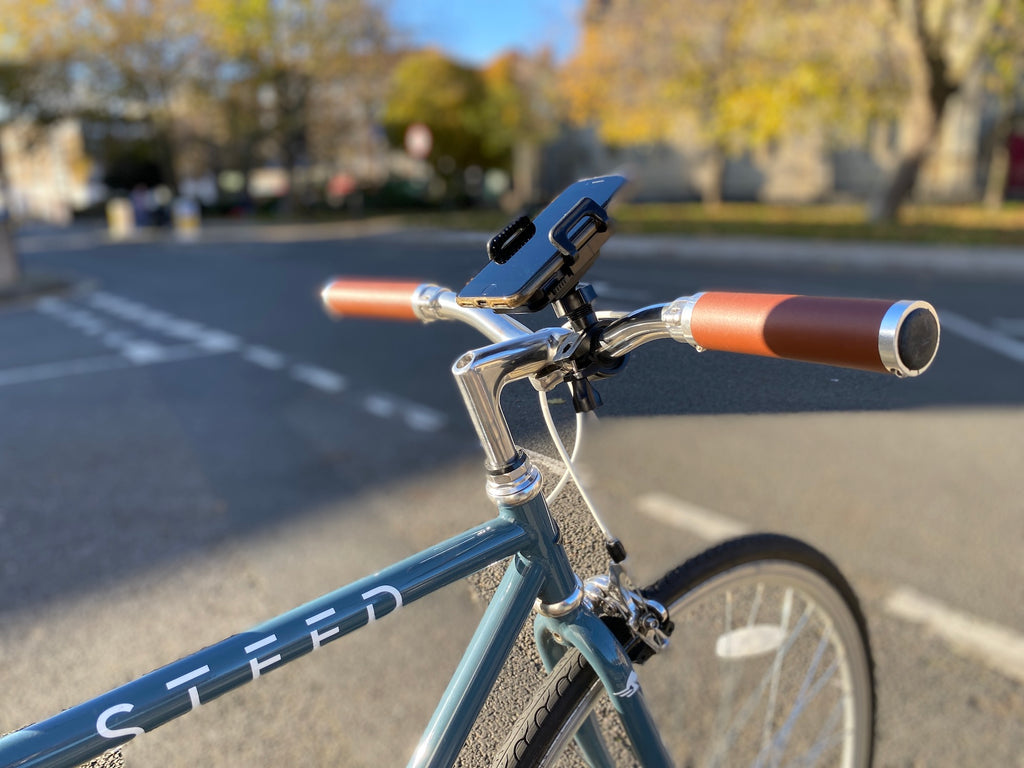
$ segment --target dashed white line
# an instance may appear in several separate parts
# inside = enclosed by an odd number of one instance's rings
[[[254,345],[249,345],[243,352],[244,359],[268,370],[280,370],[285,366],[287,361],[285,356],[278,352],[265,347]]]
[[[189,342],[179,347],[171,347],[138,336],[130,330],[109,326],[100,316],[61,299],[45,298],[36,303],[37,309],[89,335],[102,334],[100,342],[120,352],[120,358],[98,358],[0,372],[0,386],[82,373],[179,360],[213,354],[237,352],[248,362],[271,371],[287,371],[292,379],[329,394],[336,394],[347,389],[347,380],[342,374],[314,365],[302,363],[290,364],[287,356],[279,351],[255,344],[249,344],[233,334],[205,326],[109,293],[97,292],[84,299],[93,308],[171,338]],[[444,414],[425,406],[404,401],[386,393],[374,393],[365,397],[362,404],[364,411],[380,418],[398,418],[414,431],[431,432],[442,429],[448,420]]]
[[[1017,362],[1024,362],[1024,342],[1015,339],[1000,332],[948,311],[941,311],[940,316],[940,322],[942,329],[953,333],[986,348],[1003,355]]]
[[[1024,636],[1003,627],[956,610],[934,599],[921,594],[908,587],[900,587],[889,595],[884,604],[885,610],[892,615],[905,621],[922,625],[931,632],[941,637],[957,650],[981,660],[989,666],[1024,684]]]
[[[438,412],[423,406],[409,405],[403,408],[403,418],[407,426],[417,431],[426,432],[431,432],[436,431],[442,428],[446,422],[445,416]]]
[[[389,418],[395,414],[398,409],[398,405],[393,398],[383,395],[373,394],[366,397],[364,401],[364,407],[367,412],[381,418]]]
[[[242,345],[237,336],[222,331],[212,330],[206,330],[205,332],[198,334],[195,340],[196,345],[206,350],[222,352],[235,351]]]
[[[341,391],[345,388],[346,382],[345,378],[341,375],[325,369],[305,364],[295,364],[290,369],[290,374],[293,379],[300,381],[328,393],[336,393]]]
[[[655,493],[643,495],[636,501],[640,510],[650,517],[666,524],[686,531],[708,541],[722,540],[745,534],[750,531],[745,525],[721,515],[685,501],[662,494]]]
[[[153,342],[142,340],[133,340],[121,346],[120,351],[126,358],[137,365],[142,365],[160,361],[166,357],[166,348]]]
[[[143,361],[141,354],[134,361],[123,354],[107,355],[0,370],[0,387],[44,381],[78,375],[126,369],[144,365],[173,362],[219,354],[215,352],[199,350],[192,346],[171,348],[163,347],[159,356],[151,355]]]

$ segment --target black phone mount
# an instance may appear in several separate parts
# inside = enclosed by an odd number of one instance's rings
[[[578,302],[570,301],[564,312],[556,305],[572,294],[582,276],[596,260],[601,247],[613,234],[612,223],[605,208],[590,197],[583,197],[553,225],[547,233],[548,241],[562,258],[562,264],[526,301],[525,308],[532,313],[554,303],[558,315],[568,317],[578,309]],[[489,260],[503,265],[529,243],[537,233],[535,223],[527,216],[521,216],[492,237],[486,245]]]

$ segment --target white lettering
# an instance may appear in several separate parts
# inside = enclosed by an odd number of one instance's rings
[[[112,729],[108,727],[108,721],[114,715],[120,713],[130,713],[135,707],[131,704],[125,703],[116,705],[106,710],[99,715],[96,724],[97,733],[104,738],[113,739],[118,739],[124,737],[132,737],[143,734],[144,730],[139,727],[132,727],[117,729]]]
[[[171,690],[210,672],[210,668],[207,664],[199,668],[166,683],[167,690]],[[188,691],[192,711],[202,704],[200,702],[197,686],[189,686]]]
[[[365,601],[379,594],[390,594],[396,601],[396,611],[402,607],[402,597],[400,591],[392,586],[383,585],[362,594],[361,596]],[[368,604],[366,608],[368,615],[368,621],[371,623],[377,620],[373,604]]]
[[[322,632],[315,629],[311,631],[310,635],[312,640],[313,648],[315,650],[320,648],[324,640],[332,636],[339,634],[340,630],[337,626]],[[322,612],[305,620],[306,625],[310,626],[322,620],[333,616],[336,612],[332,607]]]
[[[282,660],[280,654],[276,654],[265,659],[261,660],[254,658],[249,660],[253,680],[257,679],[260,675],[262,670]],[[260,649],[277,641],[277,635],[273,634],[245,647],[244,650],[246,654],[252,653]]]

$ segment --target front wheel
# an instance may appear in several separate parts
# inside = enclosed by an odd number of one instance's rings
[[[787,537],[763,534],[727,541],[691,559],[642,591],[667,607],[675,627],[669,647],[638,669],[644,693],[663,739],[677,766],[838,766],[856,768],[871,765],[874,733],[874,695],[873,668],[865,622],[853,591],[833,563],[811,546]],[[575,649],[554,668],[511,733],[495,764],[506,766],[532,766],[581,763],[576,747],[566,750],[581,727],[594,734],[599,719],[590,715],[604,695],[599,679]],[[597,765],[628,755],[628,748],[615,736],[590,756]]]

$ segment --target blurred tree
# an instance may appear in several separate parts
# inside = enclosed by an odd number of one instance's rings
[[[990,156],[984,200],[987,207],[998,209],[1004,202],[1010,165],[1009,141],[1015,124],[1024,116],[1024,0],[1012,0],[999,9],[992,36],[986,41],[984,57],[986,61],[987,87],[996,101],[998,116],[989,138]]]
[[[484,108],[486,85],[479,71],[451,60],[438,50],[429,49],[411,53],[403,57],[394,69],[383,114],[383,122],[391,143],[401,146],[407,129],[411,124],[422,123],[430,129],[433,141],[429,158],[437,165],[464,168],[497,159],[502,152],[500,142],[485,136],[488,128]]]
[[[491,165],[512,171],[512,194],[505,202],[510,209],[517,209],[535,201],[538,195],[540,145],[554,134],[559,122],[554,91],[557,74],[554,63],[545,52],[532,58],[513,52],[497,56],[482,71],[486,95],[481,106],[483,125],[483,148],[491,160]]]
[[[392,143],[400,146],[410,125],[421,123],[430,129],[434,141],[429,158],[444,175],[472,166],[519,170],[516,181],[518,197],[524,202],[533,194],[536,174],[530,174],[524,158],[537,155],[536,146],[552,134],[557,124],[550,92],[556,69],[545,54],[531,59],[516,53],[501,54],[481,69],[465,66],[448,58],[440,51],[428,49],[412,52],[403,57],[394,70],[383,115],[385,127]]]
[[[354,120],[367,125],[376,109],[387,60],[386,50],[390,34],[385,17],[377,5],[366,0],[194,0],[209,44],[225,61],[219,70],[219,96],[227,101],[230,113],[225,123],[233,141],[244,147],[247,164],[259,159],[279,162],[290,174],[289,202],[295,202],[297,169],[311,162],[313,154],[329,155],[338,136],[350,129]]]
[[[768,148],[783,137],[826,124],[848,134],[864,123],[864,116],[882,107],[888,87],[879,71],[884,59],[871,41],[873,28],[862,4],[840,0],[678,0],[670,10],[654,0],[591,0],[585,12],[581,45],[564,72],[566,97],[576,120],[595,122],[605,140],[615,144],[650,143],[684,140],[704,146],[702,197],[708,204],[720,201],[726,156]]]
[[[178,158],[186,141],[182,118],[191,105],[191,96],[206,80],[212,60],[210,53],[204,46],[195,17],[193,0],[127,0],[120,2],[105,0],[77,0],[63,9],[69,18],[64,30],[73,42],[72,57],[83,81],[83,107],[92,112],[104,112],[107,119],[146,123],[149,127],[149,137],[163,183],[176,190],[179,180]]]
[[[896,168],[884,190],[872,207],[872,218],[877,221],[895,221],[898,217],[899,209],[914,191],[920,172],[936,140],[950,99],[961,87],[967,78],[983,61],[1001,17],[1012,6],[1019,6],[1020,0],[882,0],[882,7],[887,10],[895,42],[903,55],[903,70],[908,86],[908,97],[900,119],[902,138]],[[1013,32],[1019,36],[1021,32],[1018,25]]]
[[[483,148],[492,158],[504,158],[506,164],[511,161],[511,154],[518,142],[538,143],[551,136],[558,122],[549,90],[555,75],[553,62],[544,53],[535,58],[528,58],[518,53],[510,52],[495,58],[482,69],[485,94],[481,109],[484,126]]]
[[[73,97],[69,84],[73,84],[66,49],[56,44],[46,17],[53,5],[46,0],[36,3],[12,3],[5,0],[0,6],[0,137],[4,127],[17,122],[28,122],[42,129],[56,120],[68,109]],[[0,144],[0,197],[3,201],[3,209],[0,213],[0,287],[16,285],[23,277],[14,237],[11,188],[5,167],[3,146]],[[25,133],[30,140],[35,138],[30,130]]]

